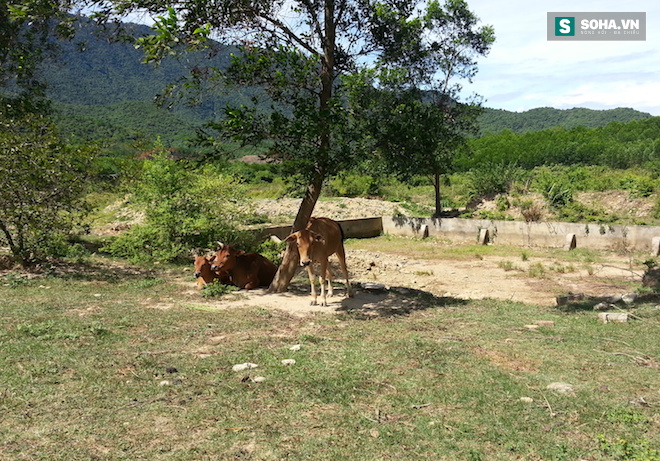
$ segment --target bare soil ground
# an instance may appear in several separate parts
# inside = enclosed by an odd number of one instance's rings
[[[299,272],[287,293],[279,294],[267,293],[265,289],[244,291],[215,300],[202,301],[207,307],[230,308],[257,306],[269,309],[279,309],[293,313],[359,311],[366,313],[392,313],[418,308],[433,298],[435,303],[446,303],[469,299],[493,298],[546,306],[556,306],[556,297],[569,293],[582,293],[589,297],[601,297],[632,292],[640,284],[644,267],[633,263],[630,255],[606,254],[601,262],[578,263],[564,262],[552,257],[532,257],[525,261],[521,257],[521,250],[513,249],[511,256],[469,256],[458,259],[441,258],[437,259],[407,257],[395,249],[384,248],[377,251],[356,248],[360,243],[347,248],[347,261],[355,294],[350,298],[344,298],[345,289],[336,259],[332,256],[335,278],[339,283],[327,306],[310,305],[309,284],[306,272]],[[343,199],[319,202],[315,215],[339,219],[350,219],[356,217],[388,215],[398,208],[398,204],[364,199]],[[261,201],[260,211],[273,217],[294,214],[300,201],[292,199]],[[187,280],[189,300],[201,299],[195,289],[195,283]],[[447,245],[446,241],[428,244]]]
[[[501,257],[486,257],[469,261],[437,260],[415,260],[388,253],[360,250],[347,250],[347,257],[354,296],[346,299],[344,283],[336,284],[334,296],[328,299],[328,306],[310,305],[309,286],[306,272],[300,272],[294,279],[288,293],[281,294],[267,293],[266,289],[238,292],[203,304],[219,308],[232,308],[250,306],[284,310],[293,313],[356,311],[379,313],[420,308],[432,298],[439,304],[462,300],[491,298],[547,306],[555,306],[557,296],[572,293],[581,293],[588,297],[597,298],[632,292],[641,280],[641,268],[632,268],[626,259],[612,256],[606,263],[596,263],[584,268],[574,268],[567,272],[548,268],[556,264],[556,260],[535,258],[531,262],[519,263],[515,269],[503,268],[501,262],[512,260]],[[194,282],[188,280],[188,294],[195,296]],[[340,274],[338,264],[333,264],[335,274]],[[541,275],[534,271],[540,267],[546,267]]]

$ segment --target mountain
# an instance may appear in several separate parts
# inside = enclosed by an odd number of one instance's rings
[[[95,23],[85,17],[76,22],[77,32],[74,40],[60,43],[61,51],[56,59],[43,64],[40,77],[48,83],[48,96],[53,100],[57,115],[56,119],[61,132],[75,142],[99,141],[130,142],[142,139],[148,142],[160,137],[166,146],[182,147],[195,135],[195,128],[215,119],[217,113],[229,103],[241,103],[251,95],[238,92],[227,94],[203,94],[194,106],[176,103],[171,111],[156,105],[156,99],[171,85],[182,86],[181,79],[189,74],[191,69],[209,66],[225,68],[235,47],[217,46],[221,51],[209,58],[208,53],[186,53],[181,59],[167,58],[158,66],[142,63],[142,51],[135,48],[129,41],[109,40]],[[151,30],[146,26],[126,23],[127,33],[135,37],[147,35]]]
[[[41,77],[49,83],[49,95],[54,101],[59,114],[57,121],[61,132],[74,142],[104,141],[119,144],[134,144],[139,141],[148,145],[159,137],[167,147],[183,147],[195,134],[195,129],[204,123],[216,119],[217,114],[229,103],[242,103],[253,95],[249,90],[226,93],[205,93],[197,106],[192,107],[177,103],[175,110],[167,110],[157,107],[154,101],[170,84],[181,85],[180,79],[189,74],[190,69],[211,66],[222,68],[226,67],[235,48],[217,44],[218,53],[211,56],[207,53],[186,53],[180,59],[166,58],[158,68],[142,63],[142,52],[127,41],[112,41],[103,35],[95,23],[85,18],[79,18],[75,40],[61,44],[62,52],[57,60],[44,63]],[[650,118],[650,114],[623,108],[603,111],[577,108],[568,110],[540,108],[519,113],[496,109],[486,109],[480,119],[481,132],[485,135],[508,130],[515,132],[537,131],[558,126],[566,128],[581,126],[592,128],[606,125],[614,121],[625,122]],[[150,29],[144,25],[126,24],[127,31],[133,36],[143,36],[150,33]]]
[[[651,118],[653,115],[628,108],[620,108],[605,110],[596,110],[581,108],[566,109],[564,110],[545,107],[532,109],[524,112],[514,112],[498,109],[492,109],[486,108],[480,118],[479,123],[482,135],[495,134],[505,130],[510,130],[516,133],[544,130],[555,127],[570,129],[581,125],[587,128],[595,128],[603,126],[615,121],[624,123]]]

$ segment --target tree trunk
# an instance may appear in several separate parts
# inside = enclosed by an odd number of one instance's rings
[[[435,213],[433,214],[433,218],[440,218],[442,213],[441,193],[440,188],[440,174],[437,170],[434,174],[434,178],[435,200]]]
[[[318,156],[316,164],[316,171],[312,180],[307,189],[292,228],[293,233],[305,227],[311,217],[316,203],[320,195],[323,181],[326,177],[328,156],[331,145],[331,137],[328,108],[333,94],[333,87],[335,71],[335,49],[336,33],[334,0],[325,0],[324,11],[324,22],[322,42],[323,53],[321,57],[321,67],[320,74],[321,90],[319,94],[319,123]],[[299,266],[299,254],[296,244],[290,243],[287,247],[281,264],[269,288],[269,292],[282,292],[286,291]]]
[[[288,244],[284,254],[283,260],[270,286],[268,291],[279,293],[286,291],[299,266],[299,255],[296,243],[294,242]],[[319,175],[308,187],[299,209],[295,220],[291,232],[295,232],[305,227],[311,217],[316,203],[320,195],[323,177]]]

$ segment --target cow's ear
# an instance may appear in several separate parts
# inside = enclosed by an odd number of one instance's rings
[[[292,242],[297,240],[297,235],[295,234],[290,234],[285,240],[285,242]]]
[[[245,251],[241,250],[237,250],[239,251],[236,251],[236,256],[242,255],[245,254]]]

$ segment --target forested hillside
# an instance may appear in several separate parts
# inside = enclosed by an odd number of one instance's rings
[[[643,120],[625,123],[613,122],[605,126],[591,129],[580,126],[572,129],[557,127],[545,130],[522,133],[504,132],[471,140],[470,144],[474,154],[460,162],[463,169],[467,170],[475,166],[486,164],[514,164],[522,168],[529,169],[542,165],[600,165],[616,168],[628,168],[655,161],[660,153],[660,117],[653,117]]]
[[[166,146],[183,147],[195,136],[195,128],[206,122],[214,120],[218,112],[229,102],[235,102],[249,96],[234,92],[230,94],[205,94],[194,108],[178,103],[175,110],[169,111],[157,107],[153,100],[169,85],[176,82],[196,66],[225,66],[233,49],[225,47],[210,62],[205,54],[188,54],[180,60],[167,59],[158,67],[142,63],[142,53],[127,42],[113,42],[99,34],[96,26],[86,19],[77,23],[78,31],[74,40],[62,44],[62,54],[57,62],[46,63],[42,74],[49,84],[49,95],[55,102],[59,113],[58,122],[61,132],[75,142],[104,141],[117,145],[134,144],[141,141],[149,143],[159,136]],[[496,109],[486,109],[480,120],[482,135],[500,133],[503,129],[518,133],[561,127],[569,129],[581,126],[591,128],[604,126],[613,121],[624,122],[649,118],[648,114],[625,108],[601,111],[578,108],[567,110],[539,108],[519,113]],[[129,25],[129,30],[136,35],[147,35],[150,29],[140,25]]]
[[[223,94],[206,94],[193,105],[175,104],[172,111],[157,106],[156,99],[172,84],[176,84],[196,66],[226,66],[233,48],[221,47],[221,52],[211,58],[204,53],[188,53],[181,59],[167,58],[158,66],[142,63],[142,52],[126,41],[107,39],[91,21],[83,19],[76,24],[77,32],[74,40],[61,43],[62,52],[55,61],[45,63],[42,69],[42,76],[48,83],[48,93],[58,112],[58,124],[62,133],[76,141],[108,141],[116,143],[129,143],[139,139],[152,140],[159,136],[166,145],[181,147],[195,134],[195,127],[214,119],[216,113],[230,102],[240,101],[244,96],[239,93]],[[140,36],[148,34],[150,30],[147,26],[128,24],[127,30],[131,35]]]
[[[564,110],[544,107],[518,113],[499,109],[486,108],[479,121],[482,135],[495,134],[505,130],[510,130],[516,133],[544,130],[555,127],[560,127],[569,129],[581,126],[589,128],[597,128],[612,122],[627,122],[651,118],[650,114],[627,108],[621,108],[606,110],[595,110],[583,108],[576,108]]]

